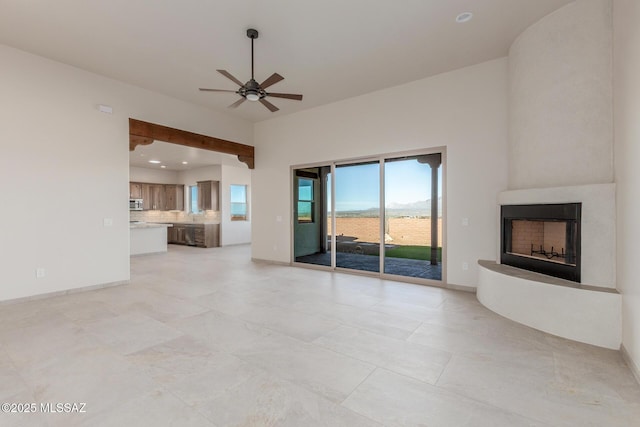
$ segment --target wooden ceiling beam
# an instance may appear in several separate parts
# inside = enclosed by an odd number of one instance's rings
[[[236,155],[240,161],[248,165],[249,169],[254,169],[254,147],[249,145],[242,144],[213,137],[194,133],[169,127],[129,118],[130,151],[134,151],[137,145],[146,145],[150,144],[155,140],[196,148],[219,152],[227,154]]]

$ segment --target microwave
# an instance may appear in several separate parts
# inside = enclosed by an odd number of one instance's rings
[[[143,199],[130,199],[129,204],[129,209],[132,210],[143,210]]]

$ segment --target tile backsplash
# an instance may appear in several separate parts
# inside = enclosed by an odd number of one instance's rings
[[[194,214],[189,214],[183,211],[157,211],[152,210],[148,211],[130,211],[130,221],[155,222],[192,222],[196,223],[211,222],[220,222],[220,211],[205,211],[204,213]]]

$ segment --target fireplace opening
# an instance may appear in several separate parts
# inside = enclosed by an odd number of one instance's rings
[[[580,282],[580,235],[581,203],[571,203],[569,204],[506,205],[501,206],[502,240],[501,263],[573,281]]]

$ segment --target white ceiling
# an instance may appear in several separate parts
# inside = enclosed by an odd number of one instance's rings
[[[528,26],[572,0],[207,0],[27,0],[0,0],[0,42],[33,53],[216,110],[228,112],[254,122],[382,89],[506,55],[510,44]],[[235,93],[205,93],[197,91],[199,87],[238,89],[233,83],[214,70],[223,68],[244,82],[250,78],[250,41],[246,36],[246,28],[259,29],[260,36],[255,43],[256,80],[261,81],[276,71],[286,78],[270,88],[273,92],[304,93],[303,102],[270,98],[281,110],[273,114],[259,103],[246,102],[234,111],[225,108],[239,98]],[[463,11],[473,12],[474,18],[466,24],[456,24],[455,17]]]
[[[119,80],[255,122],[390,87],[506,55],[510,45],[525,28],[572,0],[180,0],[28,0],[0,0],[0,43],[8,45]],[[248,102],[233,110],[226,108],[239,98],[235,93],[205,93],[197,90],[201,87],[237,90],[235,84],[214,70],[225,69],[242,81],[250,79],[250,40],[246,36],[247,28],[256,28],[261,34],[255,42],[255,76],[259,83],[276,71],[286,78],[269,89],[274,92],[304,94],[303,102],[270,98],[281,110],[273,114],[260,104]],[[147,162],[153,157],[164,162],[167,170],[183,170],[213,164],[227,164],[245,167],[232,156],[156,142],[149,146],[139,146],[130,155],[131,166],[160,168]],[[471,21],[457,25],[455,17],[466,10],[475,14]]]
[[[218,165],[222,164],[246,169],[247,165],[238,160],[237,156],[205,150],[187,147],[165,142],[155,141],[150,145],[138,145],[135,150],[129,152],[130,162],[130,166],[154,169],[180,171],[198,168],[211,165]],[[149,163],[149,160],[156,160],[162,162],[157,164]],[[182,163],[187,161],[187,165]]]

